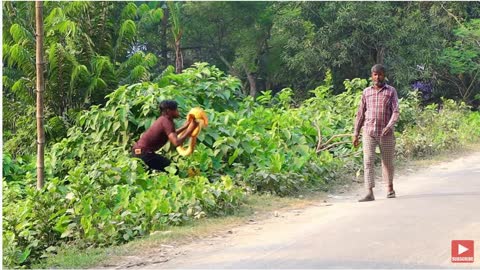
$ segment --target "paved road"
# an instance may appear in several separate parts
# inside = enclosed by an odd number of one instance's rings
[[[291,211],[265,221],[260,224],[251,224],[234,229],[229,236],[190,245],[183,251],[184,255],[173,258],[166,262],[140,266],[143,268],[209,268],[379,268],[480,268],[480,152],[453,161],[444,163],[396,178],[397,199],[385,199],[385,189],[377,190],[375,202],[357,203],[356,196],[337,198],[332,205],[320,203],[299,211]],[[451,264],[451,239],[469,239],[475,241],[475,263]]]

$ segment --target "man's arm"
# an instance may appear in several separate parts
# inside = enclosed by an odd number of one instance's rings
[[[183,126],[176,130],[176,133],[179,134],[186,130],[188,126],[191,122],[190,118],[189,120],[186,121]]]
[[[361,102],[357,111],[354,127],[354,136],[358,137],[361,129],[364,123],[365,117],[366,106],[366,102],[364,94],[362,94]]]
[[[364,123],[366,107],[366,102],[364,93],[362,93],[362,96],[361,101],[359,107],[357,111],[354,127],[354,131],[353,142],[354,147],[358,147],[360,143],[359,142],[359,136],[360,130],[362,127]]]
[[[382,135],[387,135],[392,129],[393,131],[393,127],[398,120],[399,118],[399,107],[398,96],[396,91],[395,89],[392,99],[392,114],[390,119],[387,125],[384,129],[382,133]]]
[[[192,121],[193,124],[192,125],[188,125],[186,131],[182,134],[179,137],[176,132],[172,132],[168,134],[169,141],[176,147],[177,147],[183,144],[183,143],[192,133],[198,126],[198,124],[196,121]]]

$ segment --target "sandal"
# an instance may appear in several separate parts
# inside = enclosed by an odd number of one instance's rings
[[[393,190],[387,193],[387,198],[395,198],[396,196],[395,191]]]
[[[363,198],[358,200],[358,202],[363,202],[374,201],[375,199],[373,194],[369,195],[367,195]]]

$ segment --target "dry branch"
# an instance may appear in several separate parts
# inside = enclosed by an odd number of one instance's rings
[[[313,126],[316,128],[318,136],[318,140],[316,149],[316,153],[327,150],[339,145],[347,143],[350,143],[350,141],[343,141],[332,143],[333,140],[338,138],[347,137],[352,137],[353,135],[348,133],[344,134],[338,134],[334,135],[324,143],[322,143],[322,139],[321,130],[316,120],[313,121]]]

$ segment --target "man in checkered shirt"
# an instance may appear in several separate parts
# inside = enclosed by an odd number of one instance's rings
[[[359,107],[356,116],[354,131],[353,143],[356,148],[360,145],[359,138],[360,131],[363,127],[364,176],[367,193],[365,197],[359,200],[359,202],[375,201],[373,189],[375,187],[374,174],[375,147],[378,145],[380,149],[382,164],[382,174],[384,182],[388,183],[387,198],[395,198],[395,192],[393,188],[393,183],[394,167],[393,163],[395,148],[394,126],[398,119],[399,115],[399,108],[397,92],[395,88],[385,83],[385,66],[376,63],[371,70],[371,74],[373,85],[364,89]]]

